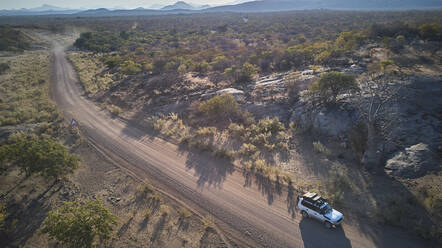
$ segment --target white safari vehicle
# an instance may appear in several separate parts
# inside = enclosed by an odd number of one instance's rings
[[[327,228],[331,228],[333,225],[337,226],[341,224],[343,220],[343,214],[338,211],[334,209],[328,204],[324,198],[315,193],[309,192],[298,198],[297,207],[301,211],[303,218],[312,217],[324,223]]]

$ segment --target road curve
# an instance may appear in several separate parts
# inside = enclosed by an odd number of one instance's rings
[[[292,218],[290,203],[293,197],[286,189],[279,190],[277,186],[266,181],[253,178],[249,181],[243,172],[214,159],[207,155],[183,151],[177,146],[160,139],[151,137],[145,132],[117,118],[113,118],[83,96],[75,71],[66,58],[65,47],[54,41],[52,51],[52,96],[66,116],[72,116],[76,118],[89,139],[115,157],[125,161],[124,167],[141,178],[150,178],[171,191],[173,195],[211,214],[221,221],[221,228],[232,230],[226,234],[239,237],[250,246],[277,247],[428,247],[422,240],[397,229],[370,224],[356,223],[346,224],[335,230],[327,230],[319,222],[301,218],[299,213]]]

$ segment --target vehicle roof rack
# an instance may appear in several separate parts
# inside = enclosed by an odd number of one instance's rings
[[[325,203],[326,203],[326,199],[321,197],[321,196],[316,193],[310,192],[308,192],[303,195],[304,200],[305,200],[312,203],[313,204],[318,205],[316,206],[320,206]]]

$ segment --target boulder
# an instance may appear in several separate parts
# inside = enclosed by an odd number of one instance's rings
[[[294,106],[290,120],[292,122],[303,127],[311,127],[322,134],[332,136],[345,136],[349,131],[355,123],[356,118],[353,110],[340,107],[336,107],[322,108],[314,107],[307,103],[301,101]]]
[[[441,164],[440,160],[436,156],[430,149],[429,145],[422,143],[420,143],[407,148],[402,151],[396,153],[392,158],[387,161],[385,168],[386,173],[390,175],[405,178],[415,178],[420,177],[424,175],[429,171],[434,170],[438,170],[441,168]]]
[[[244,91],[233,88],[227,88],[225,89],[224,89],[216,91],[216,95],[221,95],[228,94],[232,95],[235,99],[236,100],[240,100],[244,98]]]

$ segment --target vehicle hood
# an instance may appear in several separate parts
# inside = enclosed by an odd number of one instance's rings
[[[338,211],[334,209],[331,209],[333,210],[326,214],[324,216],[328,218],[332,221],[336,221],[343,217],[343,214]]]

